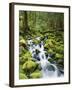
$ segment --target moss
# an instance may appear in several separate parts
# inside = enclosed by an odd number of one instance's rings
[[[41,71],[37,71],[33,72],[30,76],[32,78],[41,78],[42,76],[42,75]]]
[[[22,69],[23,65],[20,64],[19,67],[19,71],[20,73],[24,73],[23,68]]]
[[[26,75],[22,73],[19,74],[19,79],[28,79]]]
[[[47,52],[49,53],[47,54],[55,55],[55,51],[54,50],[50,48]]]
[[[49,48],[47,43],[46,45],[45,43],[44,48],[44,49],[48,49]]]
[[[25,44],[26,46],[26,40],[21,36],[20,35],[19,41],[20,45]]]
[[[31,73],[32,72],[33,72],[37,65],[34,61],[29,60],[27,61],[23,64],[23,70]]]
[[[34,39],[33,42],[35,44],[39,44],[40,42],[40,40]]]
[[[22,64],[27,61],[30,60],[32,60],[32,56],[30,52],[26,51],[28,52],[21,54],[19,60],[20,58],[20,63]]]
[[[47,39],[45,42],[44,48],[49,49],[50,48],[54,48],[55,46],[55,42],[56,44],[55,40],[51,39]]]
[[[57,53],[63,53],[64,51],[64,46],[62,45],[55,47]]]
[[[31,60],[29,59],[33,57],[32,56],[31,53],[27,51],[24,55],[24,59]]]
[[[64,58],[62,54],[56,53],[55,57],[56,59],[60,59]]]
[[[51,50],[50,48],[48,51],[49,54],[52,54],[53,52],[52,48]]]

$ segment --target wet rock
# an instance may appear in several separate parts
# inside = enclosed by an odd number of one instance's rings
[[[37,55],[41,52],[37,49],[35,50]]]
[[[47,69],[50,71],[55,71],[55,67],[51,65],[48,65]]]
[[[39,56],[35,54],[33,57],[34,58],[39,61],[40,61],[40,60]]]
[[[52,56],[47,60],[51,63],[54,64],[56,64],[56,60],[55,60],[51,57],[54,55],[50,55]]]
[[[64,64],[64,60],[63,59],[59,59],[57,62],[58,64],[63,65]]]
[[[46,51],[45,54],[46,58],[48,58],[48,53]]]
[[[58,73],[59,77],[61,74],[64,75],[64,66],[63,65],[57,64],[58,70],[59,71]]]
[[[41,42],[39,45],[41,49]]]

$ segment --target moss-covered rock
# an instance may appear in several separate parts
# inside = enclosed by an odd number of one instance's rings
[[[55,47],[57,53],[62,53],[63,55],[64,50],[64,46],[62,45],[58,46]]]
[[[19,71],[20,73],[24,73],[23,68],[22,69],[23,65],[20,64],[19,67]]]
[[[36,71],[31,74],[30,75],[31,78],[41,78],[42,76],[42,75],[41,71]]]
[[[54,50],[50,48],[47,52],[49,52],[47,53],[51,55],[49,56],[51,56],[55,55],[55,51]]]
[[[32,58],[32,54],[28,51],[24,54],[24,59],[29,60]]]
[[[38,64],[33,61],[30,60],[26,61],[23,65],[23,69],[25,72],[29,72],[30,73],[34,71],[37,65]]]
[[[26,75],[22,73],[19,74],[19,79],[28,79]]]
[[[32,56],[30,52],[26,51],[28,52],[21,54],[19,60],[20,58],[20,63],[22,64],[27,61],[30,60],[32,60]]]
[[[26,45],[27,44],[25,39],[21,36],[20,35],[19,41],[20,45]]]
[[[56,43],[55,40],[51,39],[47,39],[45,42],[44,48],[49,49],[50,48],[54,48]]]
[[[62,54],[56,53],[55,57],[56,59],[60,59],[64,58]]]

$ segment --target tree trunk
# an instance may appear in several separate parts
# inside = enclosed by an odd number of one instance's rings
[[[24,26],[24,34],[26,31],[27,33],[29,29],[28,24],[28,20],[27,11],[24,11],[24,18],[23,22]]]

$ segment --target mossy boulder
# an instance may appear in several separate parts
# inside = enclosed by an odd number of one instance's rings
[[[26,45],[27,44],[25,39],[21,36],[20,35],[19,41],[20,45]]]
[[[22,64],[27,61],[30,60],[32,60],[32,56],[30,52],[26,51],[28,52],[21,54],[19,60],[20,58],[20,63]]]
[[[23,68],[22,69],[23,65],[20,64],[19,67],[19,71],[20,73],[24,73]]]
[[[47,39],[45,42],[44,48],[49,49],[50,48],[54,48],[56,43],[55,40],[51,39]]]
[[[25,60],[31,60],[32,58],[32,54],[28,51],[23,55],[25,56],[23,56]]]
[[[62,45],[58,46],[55,47],[57,53],[62,53],[63,55],[64,51],[64,46]]]
[[[54,56],[55,55],[55,51],[54,50],[50,48],[48,51],[47,51],[50,56]]]
[[[41,78],[42,76],[42,75],[41,71],[36,71],[31,74],[30,75],[31,78]]]
[[[63,59],[64,58],[62,54],[56,53],[55,58],[58,59]]]
[[[26,75],[22,73],[19,74],[19,79],[28,79]]]
[[[37,66],[37,63],[33,61],[30,60],[26,61],[23,65],[23,69],[25,72],[29,72],[30,73],[34,71]]]

